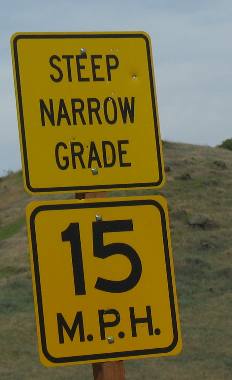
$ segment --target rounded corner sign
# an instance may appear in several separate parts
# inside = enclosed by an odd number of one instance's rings
[[[15,34],[12,38],[12,51],[17,102],[21,150],[26,188],[30,193],[57,192],[77,192],[115,189],[161,187],[164,181],[162,152],[150,41],[146,33],[140,32],[110,33],[29,33]]]
[[[83,201],[70,200],[66,201],[32,202],[27,210],[27,216],[36,317],[40,357],[43,364],[49,366],[88,363],[102,361],[175,355],[181,351],[181,339],[170,238],[167,216],[167,207],[161,197],[131,197]]]

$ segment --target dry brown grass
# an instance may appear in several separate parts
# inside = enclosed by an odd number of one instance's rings
[[[231,243],[232,221],[232,152],[222,149],[164,142],[165,163],[169,168],[167,175],[167,182],[162,192],[167,198],[169,202],[176,276],[183,335],[183,351],[181,356],[170,358],[125,361],[127,380],[148,379],[191,380],[200,379],[217,380],[232,379],[232,321],[231,317],[232,309],[231,281],[232,275],[232,254]],[[26,231],[23,222],[14,229],[15,224],[23,217],[25,206],[28,202],[29,198],[23,190],[21,174],[17,173],[0,180],[0,231],[8,226],[8,235],[0,240],[0,372],[0,379],[76,379],[85,380],[92,379],[91,366],[77,366],[55,369],[46,369],[40,365],[37,353],[31,284],[28,261]],[[158,193],[154,191],[148,190],[144,192],[115,192],[110,195]]]

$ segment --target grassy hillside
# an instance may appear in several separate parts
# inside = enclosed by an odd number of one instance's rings
[[[232,152],[222,149],[164,142],[164,147],[167,181],[162,194],[168,198],[172,232],[172,241],[183,337],[183,352],[179,357],[125,361],[127,380],[157,380],[187,380],[198,379],[221,380],[232,378],[232,295],[231,290],[232,268],[232,251],[231,246],[232,224]],[[40,364],[37,352],[30,271],[27,249],[27,242],[24,215],[25,206],[30,199],[23,189],[21,173],[15,173],[0,179],[0,352],[0,379],[40,379],[63,379],[88,380],[92,379],[91,366],[77,366],[54,369],[47,369]],[[157,191],[132,192],[115,192],[111,195],[140,194],[153,194]]]

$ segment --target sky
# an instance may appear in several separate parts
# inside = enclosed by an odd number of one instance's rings
[[[16,32],[41,32],[52,31],[56,32],[109,31],[146,31],[151,37],[153,50],[161,134],[162,139],[171,141],[214,146],[219,144],[227,138],[232,138],[232,125],[231,121],[232,105],[232,51],[231,47],[232,25],[232,0],[119,0],[115,1],[105,0],[40,0],[39,2],[31,0],[0,0],[0,111],[1,115],[0,136],[0,176],[5,175],[8,171],[21,169],[21,165],[16,108],[10,47],[10,36]]]

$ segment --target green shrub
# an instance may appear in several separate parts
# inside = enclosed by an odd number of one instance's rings
[[[227,150],[232,150],[232,138],[228,139],[227,139],[222,142],[221,145],[219,145],[220,148],[229,149]]]

